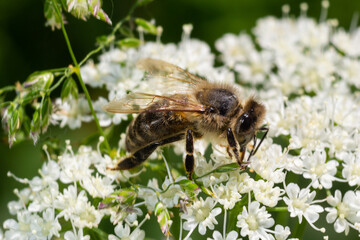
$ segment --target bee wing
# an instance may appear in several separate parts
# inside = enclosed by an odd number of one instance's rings
[[[142,70],[147,71],[148,75],[158,77],[163,77],[167,79],[168,80],[174,80],[189,84],[194,85],[204,82],[206,82],[206,80],[187,71],[177,66],[161,60],[149,58],[145,58],[140,60],[137,62],[137,67]]]
[[[196,112],[204,112],[206,108],[205,106],[190,100],[187,96],[183,94],[179,94],[170,96],[163,96],[154,94],[142,93],[130,93],[125,97],[121,99],[117,100],[116,99],[110,102],[106,105],[102,107],[104,111],[115,113],[130,113],[153,112],[167,111]],[[158,105],[150,105],[160,100],[166,100]]]

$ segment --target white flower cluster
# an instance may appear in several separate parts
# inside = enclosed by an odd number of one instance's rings
[[[356,190],[360,183],[360,98],[359,94],[360,82],[360,48],[358,44],[360,28],[349,33],[336,27],[333,20],[317,22],[303,14],[298,18],[284,17],[280,19],[269,17],[260,19],[253,31],[255,40],[248,34],[226,34],[215,43],[224,66],[214,67],[214,56],[206,43],[190,38],[189,26],[185,26],[182,41],[177,44],[164,44],[159,41],[146,43],[135,49],[120,50],[115,48],[101,55],[99,63],[89,62],[80,69],[86,84],[94,88],[106,88],[108,95],[93,102],[102,127],[120,123],[127,115],[115,115],[103,112],[100,107],[115,98],[120,98],[133,91],[145,92],[158,91],[144,79],[144,74],[134,66],[140,58],[150,57],[165,60],[214,81],[221,81],[239,84],[244,98],[251,96],[257,88],[256,96],[265,104],[267,111],[265,120],[270,130],[267,137],[249,164],[250,171],[245,172],[234,165],[225,148],[219,145],[213,145],[210,159],[205,159],[204,155],[209,143],[203,140],[196,141],[195,166],[196,182],[191,181],[168,168],[168,176],[164,179],[153,178],[127,188],[118,187],[120,179],[126,184],[127,179],[134,176],[127,172],[111,171],[107,168],[113,164],[111,158],[82,145],[75,155],[68,143],[66,151],[55,161],[49,159],[40,171],[40,176],[31,180],[17,179],[29,186],[16,193],[20,200],[9,203],[10,212],[17,215],[17,220],[7,220],[3,226],[5,239],[49,238],[60,235],[62,229],[59,218],[72,224],[73,230],[63,234],[66,239],[88,239],[88,235],[84,236],[83,229],[97,228],[103,216],[110,215],[110,221],[116,225],[114,233],[109,235],[109,239],[143,239],[146,233],[138,227],[150,216],[148,214],[139,225],[137,219],[144,211],[154,213],[162,231],[166,236],[170,235],[172,223],[171,209],[180,207],[180,240],[184,229],[188,232],[184,239],[188,239],[197,228],[200,235],[207,234],[215,239],[237,239],[240,235],[251,240],[262,239],[289,239],[292,233],[289,227],[275,223],[273,209],[286,211],[300,223],[305,220],[313,229],[325,234],[326,228],[316,226],[321,214],[326,214],[326,221],[333,226],[336,232],[348,234],[351,229],[360,231],[360,191]],[[62,127],[79,128],[82,122],[90,121],[92,117],[82,96],[77,100],[70,98],[63,102],[58,99],[58,110],[52,117]],[[237,231],[226,231],[229,213],[237,218]],[[175,152],[184,154],[184,142],[175,145]],[[222,233],[217,220],[221,213],[224,217]],[[101,199],[100,206],[93,206],[94,198]],[[298,177],[298,183],[292,183],[289,176]],[[66,186],[60,188],[59,183]]]
[[[94,151],[89,147],[81,146],[75,155],[68,141],[66,151],[55,161],[50,158],[45,145],[44,149],[48,157],[48,161],[44,163],[42,167],[39,171],[40,176],[37,176],[30,180],[18,178],[9,172],[9,176],[13,177],[20,182],[28,186],[20,191],[16,190],[14,192],[18,196],[19,200],[9,202],[8,206],[11,214],[16,215],[16,220],[12,219],[6,220],[3,225],[5,231],[4,235],[5,239],[52,239],[52,237],[59,237],[63,227],[60,222],[66,222],[71,224],[72,230],[65,232],[63,236],[66,239],[90,239],[89,235],[84,236],[83,232],[84,228],[97,228],[104,215],[110,215],[115,216],[117,213],[109,209],[98,209],[90,199],[98,198],[102,199],[114,192],[115,187],[119,184],[119,180],[123,180],[127,179],[125,175],[106,169],[112,164],[112,160],[107,156],[102,156],[99,151]],[[136,215],[135,218],[120,222],[114,230],[117,235],[117,229],[123,226],[127,231],[121,235],[130,235],[130,226],[136,219]],[[143,234],[143,230],[137,229],[134,235]],[[112,222],[114,222],[115,217],[112,217]]]

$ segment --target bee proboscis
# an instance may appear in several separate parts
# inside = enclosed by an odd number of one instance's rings
[[[161,60],[146,58],[138,61],[137,66],[141,69],[145,70],[150,78],[159,78],[167,85],[179,86],[179,91],[171,94],[130,93],[122,99],[112,101],[103,107],[104,111],[115,113],[138,113],[137,117],[132,121],[127,130],[125,144],[126,149],[130,154],[118,163],[115,169],[122,170],[130,169],[144,162],[158,147],[185,139],[186,152],[185,163],[185,169],[190,180],[194,170],[194,139],[209,136],[213,140],[218,139],[227,141],[227,151],[230,157],[234,157],[241,167],[246,167],[251,157],[256,153],[267,134],[269,128],[261,126],[264,119],[266,110],[263,104],[251,97],[242,102],[237,87],[230,84],[210,82],[179,67]],[[254,142],[246,162],[244,158],[247,146],[250,141]],[[257,131],[265,131],[259,142],[256,135]],[[166,91],[167,87],[155,86]]]

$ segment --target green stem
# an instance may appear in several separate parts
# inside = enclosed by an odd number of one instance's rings
[[[287,212],[288,211],[288,207],[275,207],[273,208],[268,208],[267,210],[270,212]]]
[[[95,54],[104,48],[104,46],[102,45],[97,48],[88,53],[84,59],[80,62],[80,66],[81,66],[94,54]]]
[[[56,0],[52,0],[54,6],[58,15],[58,16],[61,20],[61,27],[67,46],[72,59],[75,66],[74,71],[78,78],[81,86],[85,94],[91,112],[93,116],[100,135],[104,137],[104,142],[108,152],[110,152],[111,151],[110,146],[102,129],[100,125],[99,121],[92,105],[91,99],[89,93],[81,76],[80,72],[80,68],[73,51],[66,31],[65,28],[61,15],[61,13],[55,1]]]
[[[303,236],[306,228],[307,223],[305,219],[303,219],[302,223],[297,222],[295,228],[293,232],[293,236],[299,239],[302,239]]]

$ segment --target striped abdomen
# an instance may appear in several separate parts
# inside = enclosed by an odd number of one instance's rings
[[[182,117],[181,113],[177,112],[169,111],[161,111],[157,112],[144,112],[140,114],[132,121],[127,130],[126,142],[126,150],[131,153],[152,143],[161,141],[172,137],[181,133],[185,134],[185,130],[189,127],[189,122]],[[149,109],[155,109],[164,103],[158,102],[152,105]]]

